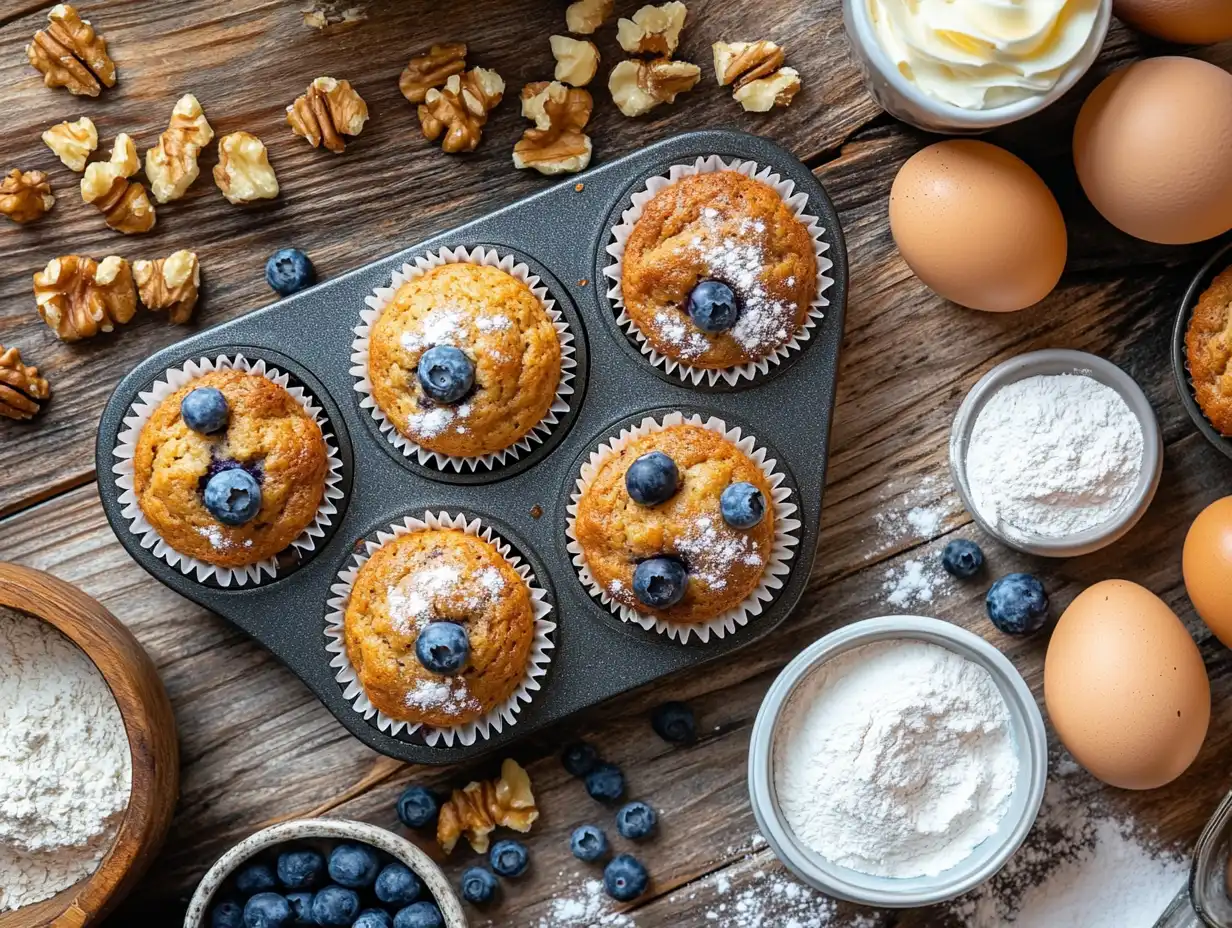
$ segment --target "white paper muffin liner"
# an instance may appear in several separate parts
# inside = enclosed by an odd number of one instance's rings
[[[812,331],[824,317],[824,310],[830,303],[824,294],[835,282],[827,274],[834,264],[825,254],[831,245],[822,239],[825,232],[818,217],[807,212],[809,194],[795,191],[795,182],[749,160],[738,159],[724,160],[721,156],[698,157],[692,164],[673,165],[667,174],[650,178],[642,189],[632,195],[630,206],[623,211],[620,223],[611,230],[612,241],[605,248],[613,261],[602,271],[610,282],[607,294],[618,310],[617,320],[651,363],[684,381],[699,385],[704,379],[711,387],[722,380],[731,386],[767,373],[772,365],[779,365],[813,336]],[[685,176],[732,170],[765,183],[772,187],[806,227],[814,244],[817,266],[817,290],[805,319],[789,341],[764,358],[737,366],[718,370],[693,367],[684,362],[661,354],[651,346],[625,308],[622,289],[623,260],[628,240],[647,203],[660,191]]]
[[[445,248],[419,256],[394,272],[389,286],[377,288],[364,299],[368,308],[360,311],[361,322],[354,327],[350,372],[356,379],[354,389],[362,395],[360,406],[369,411],[385,438],[406,457],[416,459],[419,464],[461,472],[464,467],[473,472],[481,468],[490,469],[516,459],[544,441],[569,408],[568,399],[574,392],[573,382],[576,365],[574,336],[540,278],[532,273],[526,264],[492,249],[477,247],[470,251],[463,247]],[[455,263],[470,263],[498,268],[527,285],[543,306],[556,329],[561,351],[561,374],[553,402],[545,416],[529,432],[510,447],[484,455],[471,457],[450,456],[426,448],[401,433],[376,402],[369,376],[369,340],[371,331],[383,311],[403,284],[419,277],[435,267]]]
[[[713,636],[720,639],[742,627],[764,610],[784,584],[799,541],[798,533],[802,523],[794,516],[798,508],[790,499],[791,491],[782,472],[776,469],[777,459],[767,457],[766,449],[758,447],[753,436],[744,436],[741,429],[729,427],[725,421],[713,416],[705,420],[699,415],[686,416],[674,411],[659,420],[649,415],[636,425],[627,427],[593,451],[582,466],[567,508],[567,547],[579,577],[587,590],[624,621],[665,634],[685,645],[693,635],[705,644]],[[634,439],[681,424],[701,426],[719,434],[734,444],[760,468],[771,488],[775,522],[774,543],[760,583],[744,601],[705,623],[679,623],[642,613],[615,600],[596,580],[587,566],[582,547],[575,534],[575,525],[580,498],[603,463]]]
[[[355,553],[331,586],[327,606],[325,634],[327,639],[326,650],[333,655],[329,665],[337,670],[335,678],[343,689],[344,698],[368,721],[374,717],[380,730],[392,736],[420,731],[427,745],[436,746],[441,743],[451,747],[457,742],[467,746],[517,723],[516,715],[541,687],[541,678],[546,674],[554,645],[550,637],[558,626],[546,618],[553,608],[544,589],[538,585],[530,566],[492,529],[483,525],[480,519],[441,511],[429,511],[421,518],[407,517],[378,532],[376,541],[364,540],[362,551]],[[377,709],[366,695],[346,652],[344,622],[353,584],[360,570],[379,548],[401,535],[429,529],[457,529],[490,542],[522,578],[530,592],[534,617],[534,637],[524,679],[512,695],[479,719],[459,726],[439,728],[393,719]]]
[[[134,457],[141,430],[163,400],[191,381],[216,370],[235,369],[262,376],[285,389],[322,429],[327,457],[327,469],[323,496],[313,521],[289,546],[305,554],[313,550],[338,512],[336,501],[345,496],[341,486],[343,464],[324,413],[304,388],[290,385],[290,376],[260,359],[251,362],[241,354],[198,359],[164,372],[148,390],[141,392],[125,417],[112,454],[119,459],[112,467],[116,484],[121,490],[119,501],[130,532],[140,537],[140,545],[186,575],[193,575],[200,583],[212,578],[222,588],[260,583],[263,577],[272,578],[278,573],[277,557],[272,557],[244,567],[232,568],[217,566],[179,552],[163,539],[145,517],[134,492]]]

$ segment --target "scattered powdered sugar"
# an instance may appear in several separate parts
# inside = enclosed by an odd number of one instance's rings
[[[489,566],[481,569],[476,575],[476,579],[479,583],[490,595],[494,597],[504,589],[505,583],[504,579],[500,571],[496,567]]]
[[[874,522],[878,531],[877,546],[867,557],[888,549],[901,542],[911,539],[930,539],[939,533],[949,511],[947,506],[937,501],[938,490],[936,477],[928,476],[921,479],[904,494],[898,502],[898,508],[879,511],[874,514]]]
[[[419,679],[406,695],[405,702],[408,707],[423,709],[441,709],[453,714],[480,709],[480,704],[471,694],[465,680],[461,678],[435,678],[433,679]]]
[[[409,352],[444,344],[453,346],[460,335],[466,318],[462,312],[454,308],[435,308],[422,318],[421,333],[403,332],[400,339],[401,346]]]
[[[611,902],[605,894],[602,882],[597,879],[588,879],[581,886],[562,890],[551,900],[549,914],[533,923],[533,928],[634,928],[635,924],[632,918],[622,913],[610,911]]]
[[[412,432],[421,437],[429,438],[437,436],[444,432],[458,420],[466,419],[472,410],[469,402],[456,407],[435,406],[419,413],[412,414],[409,418],[409,426]],[[455,427],[456,432],[463,434],[468,430],[459,422]]]
[[[929,561],[914,559],[908,560],[898,566],[887,568],[882,586],[886,602],[900,608],[919,603],[932,603],[936,595],[952,590],[952,581],[940,566],[940,558]]]
[[[749,884],[734,889],[729,875],[721,873],[714,877],[711,885],[718,897],[704,913],[705,924],[717,928],[874,928],[880,923],[875,917],[864,914],[840,914],[838,905],[827,897],[778,872],[755,871]]]
[[[207,539],[214,549],[222,549],[228,545],[228,541],[226,537],[219,526],[203,526],[197,528],[198,534]]]
[[[441,564],[412,572],[388,591],[386,599],[390,618],[399,632],[407,635],[433,619],[435,599],[457,592],[462,569],[454,564]]]
[[[496,314],[494,315],[483,315],[475,318],[475,324],[480,333],[486,333],[509,330],[512,326],[512,322],[509,317],[503,314]]]
[[[711,345],[705,336],[679,318],[673,316],[666,312],[658,312],[654,318],[657,333],[667,342],[672,345],[684,359],[693,360],[705,354]]]
[[[692,523],[684,535],[676,540],[676,550],[688,560],[690,575],[705,583],[712,591],[726,588],[728,575],[733,564],[742,564],[748,566],[758,566],[763,563],[758,544],[749,535],[730,529],[723,521],[703,516]]]

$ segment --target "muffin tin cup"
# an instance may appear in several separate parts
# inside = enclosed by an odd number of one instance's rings
[[[588,592],[622,620],[688,645],[692,636],[704,643],[732,634],[763,612],[783,587],[799,542],[800,520],[794,517],[799,507],[791,499],[791,491],[775,458],[770,458],[752,435],[744,435],[740,427],[731,427],[719,417],[673,412],[657,417],[650,414],[634,425],[621,429],[618,435],[603,442],[590,454],[582,465],[567,507],[566,546],[580,580]],[[597,582],[587,566],[582,547],[574,532],[579,500],[601,466],[631,441],[682,424],[701,426],[722,436],[734,444],[761,469],[772,490],[775,522],[774,545],[757,588],[739,604],[707,622],[691,623],[674,622],[640,612],[617,601]]]
[[[1171,350],[1173,370],[1178,393],[1189,416],[1197,428],[1212,445],[1228,458],[1232,460],[1232,437],[1222,435],[1212,424],[1197,401],[1189,368],[1186,341],[1188,329],[1193,312],[1203,293],[1212,283],[1215,277],[1226,268],[1232,266],[1232,238],[1228,238],[1224,243],[1199,270],[1182,299],[1174,326]]]
[[[617,313],[616,321],[648,362],[691,385],[724,383],[731,388],[755,380],[803,349],[824,317],[825,308],[830,305],[825,293],[836,282],[828,275],[835,263],[825,254],[831,247],[820,219],[808,212],[809,198],[807,192],[797,192],[795,182],[754,161],[739,158],[727,159],[714,155],[695,159],[692,163],[672,165],[666,173],[650,177],[631,197],[631,204],[621,212],[621,221],[610,230],[611,242],[605,247],[612,260],[602,271],[610,283],[607,294]],[[622,290],[623,259],[628,240],[647,203],[659,192],[684,177],[725,170],[735,171],[770,185],[806,227],[814,244],[817,267],[817,290],[806,317],[790,340],[765,358],[731,368],[713,369],[695,367],[661,354],[651,346],[624,306]]]
[[[554,644],[550,637],[558,627],[546,617],[554,610],[545,589],[538,584],[529,564],[513,550],[512,546],[478,518],[441,511],[426,511],[422,518],[408,516],[376,534],[375,540],[362,540],[331,588],[325,619],[326,650],[331,656],[330,662],[345,698],[355,711],[391,736],[419,734],[429,746],[471,745],[516,724],[522,706],[530,702],[547,672]],[[457,529],[491,543],[522,578],[530,592],[534,617],[534,638],[525,676],[515,691],[499,705],[475,721],[447,728],[437,728],[394,719],[379,711],[369,700],[348,657],[344,635],[345,614],[355,580],[360,570],[381,547],[398,537],[412,532],[436,529]]]
[[[421,255],[394,271],[389,286],[375,288],[364,300],[368,308],[360,311],[360,323],[355,326],[351,358],[356,391],[362,395],[361,408],[368,410],[385,439],[407,458],[443,471],[451,468],[456,472],[490,470],[516,460],[535,445],[543,443],[570,409],[569,403],[575,392],[574,381],[577,365],[574,335],[542,280],[513,256],[482,246],[470,249],[460,246],[453,248],[444,247]],[[401,286],[434,268],[457,263],[467,263],[498,268],[526,285],[540,302],[555,326],[561,350],[561,374],[553,402],[546,415],[525,435],[510,447],[479,456],[466,457],[452,456],[430,450],[400,432],[376,402],[369,377],[369,337],[372,329]]]
[[[277,556],[238,569],[218,566],[178,552],[163,539],[145,517],[134,492],[134,458],[141,431],[158,406],[169,396],[198,377],[217,370],[232,369],[262,376],[286,390],[313,419],[322,430],[327,457],[327,471],[322,499],[313,521],[290,545],[302,558],[315,550],[339,512],[339,503],[343,498],[343,462],[328,419],[319,403],[304,387],[291,384],[291,375],[259,358],[252,362],[242,354],[221,354],[212,358],[202,357],[168,369],[145,390],[140,393],[125,416],[112,453],[117,460],[112,467],[123,515],[129,532],[140,538],[140,545],[185,575],[194,577],[200,583],[212,582],[223,588],[253,585],[278,576],[281,567]]]

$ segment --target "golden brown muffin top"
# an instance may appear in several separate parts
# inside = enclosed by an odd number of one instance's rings
[[[1232,266],[1219,274],[1200,298],[1193,312],[1186,335],[1187,359],[1197,401],[1211,424],[1224,436],[1232,437]]]

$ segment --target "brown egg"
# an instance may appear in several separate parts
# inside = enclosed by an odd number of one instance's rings
[[[1114,0],[1114,12],[1121,19],[1138,30],[1172,42],[1188,44],[1211,44],[1232,38],[1232,4],[1225,0]]]
[[[1037,302],[1054,290],[1064,268],[1067,251],[1066,227],[1059,206],[1044,182],[1027,164],[1009,152],[985,142],[970,140],[949,140],[928,146],[911,157],[899,170],[891,190],[889,212],[891,230],[899,251],[914,273],[937,294],[969,308],[999,312],[1020,310]]]
[[[1060,618],[1048,646],[1044,674],[1045,700],[1049,717],[1062,742],[1078,762],[1100,780],[1121,788],[1146,789],[1160,787],[1182,774],[1197,755],[1207,732],[1211,707],[1209,682],[1199,651],[1183,624],[1161,599],[1139,585],[1122,579],[1095,583],[1076,598]]]
[[[1210,239],[1232,228],[1232,76],[1212,64],[1189,58],[1163,57],[1137,62],[1110,75],[1087,98],[1078,117],[1074,135],[1074,159],[1079,179],[1090,201],[1109,222],[1136,238],[1163,244],[1186,244]]]
[[[1183,572],[1187,591],[1197,613],[1223,644],[1232,648],[1232,495],[1216,501],[1206,508],[1193,522],[1186,536],[1183,553]]]

